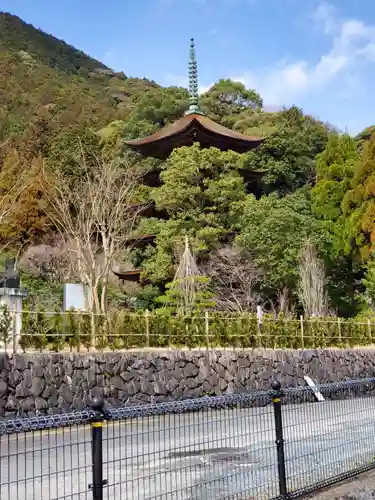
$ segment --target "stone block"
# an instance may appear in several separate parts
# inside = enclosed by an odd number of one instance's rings
[[[32,380],[31,392],[34,397],[36,397],[40,396],[43,392],[46,384],[44,379],[39,377],[34,377]]]
[[[119,390],[124,391],[126,390],[127,383],[120,377],[118,376],[116,376],[111,379],[111,385],[115,388]]]
[[[0,398],[2,398],[8,395],[8,383],[5,381],[1,379],[0,380]]]

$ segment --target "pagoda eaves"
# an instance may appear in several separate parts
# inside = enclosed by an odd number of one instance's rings
[[[198,142],[202,148],[215,147],[223,151],[231,150],[240,153],[244,153],[259,146],[264,138],[248,136],[227,128],[215,122],[209,118],[201,114],[195,113],[186,114],[186,115],[149,136],[143,138],[131,140],[126,140],[125,144],[137,150],[143,155],[164,159],[168,157],[175,148],[185,146],[190,146]]]
[[[141,272],[143,272],[139,269],[134,269],[136,270],[124,271],[120,271],[112,270],[113,273],[122,281],[136,282],[136,283],[141,281]]]

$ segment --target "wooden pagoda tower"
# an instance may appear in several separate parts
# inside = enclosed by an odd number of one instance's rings
[[[189,71],[189,108],[181,118],[146,137],[123,141],[127,146],[137,151],[143,156],[161,159],[166,159],[175,148],[192,145],[197,142],[203,148],[215,147],[223,151],[231,150],[240,153],[245,153],[258,147],[264,138],[245,135],[225,127],[205,116],[199,105],[198,76],[194,39],[190,40]],[[121,272],[113,271],[120,280],[136,282],[140,280],[141,269]],[[258,184],[263,174],[259,172],[241,171],[242,175],[248,184],[254,183]],[[145,237],[137,240],[136,245],[153,244],[153,235],[145,235]]]

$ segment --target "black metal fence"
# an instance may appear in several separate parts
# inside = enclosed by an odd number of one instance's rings
[[[268,391],[231,395],[116,409],[105,409],[97,399],[89,411],[4,421],[0,422],[0,500],[93,500],[214,500],[287,499],[296,498],[375,467],[375,378],[318,386],[325,402],[318,402],[310,387],[296,388],[282,391],[277,383]]]

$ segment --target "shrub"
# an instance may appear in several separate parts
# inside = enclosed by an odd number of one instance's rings
[[[67,347],[79,349],[83,347],[88,348],[92,346],[98,349],[109,349],[113,350],[150,347],[158,348],[169,347],[179,348],[184,347],[193,348],[200,347],[223,348],[294,348],[353,347],[359,345],[374,344],[375,326],[370,320],[359,322],[352,319],[321,318],[297,320],[280,316],[277,320],[265,315],[262,324],[258,325],[256,316],[252,314],[226,314],[218,312],[206,313],[201,312],[185,316],[171,313],[164,309],[143,313],[130,313],[124,310],[110,311],[106,316],[81,313],[72,310],[65,313],[57,312],[47,314],[41,309],[35,312],[23,312],[21,344],[24,350],[31,348],[42,350],[48,348],[57,351]]]

